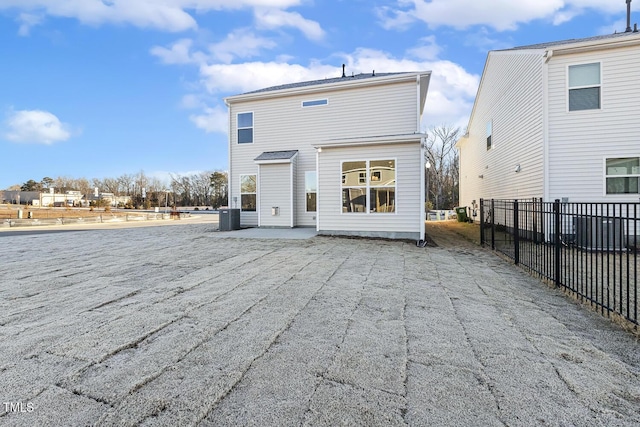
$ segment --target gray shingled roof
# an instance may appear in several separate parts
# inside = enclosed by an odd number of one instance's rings
[[[550,42],[516,47],[508,49],[503,49],[502,51],[522,50],[527,49],[545,49],[551,47],[569,44],[585,42],[594,41],[624,37],[631,35],[635,35],[640,34],[637,32],[623,32],[619,33],[589,37],[577,39],[570,39],[559,41]]]
[[[345,81],[369,79],[393,75],[406,74],[402,72],[397,72],[395,73],[376,73],[375,75],[372,73],[349,75],[345,77],[329,78],[321,80],[310,81],[293,83],[270,87],[248,92],[242,94],[250,94],[295,88],[334,83]]]
[[[291,150],[287,151],[282,151],[264,152],[254,159],[254,161],[282,160],[288,160],[293,158],[298,152],[298,150]]]

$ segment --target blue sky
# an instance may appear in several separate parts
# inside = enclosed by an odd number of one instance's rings
[[[423,124],[424,129],[441,124],[466,126],[488,50],[623,31],[626,26],[626,0],[170,0],[0,0],[0,189],[45,177],[102,178],[143,171],[148,175],[165,179],[169,173],[185,175],[205,170],[227,169],[227,117],[223,97],[273,85],[339,76],[344,62],[348,73],[415,71],[429,70],[433,72]],[[640,4],[632,1],[632,24]]]

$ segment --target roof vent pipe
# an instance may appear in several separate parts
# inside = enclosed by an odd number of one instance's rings
[[[376,77],[375,76],[375,70],[373,70],[372,76]]]
[[[627,8],[627,26],[625,32],[630,32],[632,31],[630,21],[631,23],[631,1],[633,0],[626,0]]]
[[[346,65],[344,64],[342,64],[342,78],[346,78],[345,69]]]
[[[634,24],[634,28],[633,32],[636,33],[638,32],[638,28],[637,23]]]

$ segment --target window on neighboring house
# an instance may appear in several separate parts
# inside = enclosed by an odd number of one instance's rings
[[[636,157],[634,158],[610,158],[606,159],[606,194],[639,194],[640,168],[640,158]]]
[[[257,201],[257,182],[256,175],[241,175],[240,178],[241,207],[241,211],[256,211]]]
[[[487,150],[491,149],[493,145],[492,140],[492,120],[490,120],[487,124],[486,128],[486,132],[487,140],[486,138],[487,144]]]
[[[309,107],[327,105],[328,103],[328,99],[318,99],[320,100],[315,100],[303,101],[302,103],[302,107]]]
[[[306,212],[316,212],[317,207],[316,206],[317,182],[317,173],[314,171],[305,172],[305,184],[306,206]]]
[[[396,160],[372,160],[370,161],[351,161],[342,163],[342,191],[343,213],[390,213],[395,212],[396,166]]]
[[[597,109],[601,109],[601,72],[600,63],[591,63],[569,66],[568,69],[568,94],[569,100],[568,105],[569,111],[575,111]]]
[[[248,112],[246,113],[241,113],[237,114],[237,129],[238,143],[253,143],[253,112]]]

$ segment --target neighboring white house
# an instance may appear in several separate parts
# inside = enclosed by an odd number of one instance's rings
[[[561,199],[571,202],[638,202],[640,169],[640,32],[622,33],[576,40],[570,40],[489,52],[466,135],[456,143],[460,151],[460,206],[470,206],[481,199],[513,199],[542,198],[546,201]]]
[[[429,72],[365,74],[278,86],[225,98],[229,111],[229,207],[241,209],[242,226],[277,227],[315,227],[320,234],[335,234],[424,239],[424,134],[419,132],[430,76]]]

